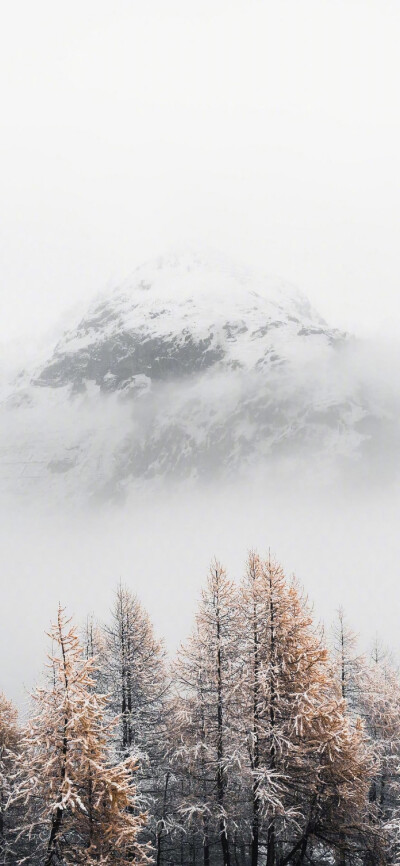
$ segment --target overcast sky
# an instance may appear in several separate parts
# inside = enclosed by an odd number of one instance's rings
[[[183,241],[214,247],[297,283],[333,323],[364,333],[400,330],[399,186],[400,138],[399,94],[400,68],[400,5],[398,0],[144,0],[35,0],[14,0],[3,5],[0,33],[0,258],[1,264],[0,341],[47,330],[66,307],[126,275],[141,261]]]

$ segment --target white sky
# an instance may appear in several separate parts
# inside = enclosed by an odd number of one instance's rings
[[[0,341],[48,329],[64,309],[130,272],[141,261],[185,240],[217,248],[297,283],[333,323],[365,333],[400,330],[399,272],[400,52],[400,3],[396,0],[146,0],[14,0],[3,5],[0,38]]]

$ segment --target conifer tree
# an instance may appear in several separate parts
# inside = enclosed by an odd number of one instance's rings
[[[365,687],[365,661],[359,652],[357,636],[348,625],[342,606],[337,613],[337,619],[333,629],[333,658],[336,669],[342,697],[346,702],[349,713],[356,714],[360,712],[360,697]]]
[[[86,659],[75,629],[59,607],[57,621],[51,628],[52,653],[49,657],[47,683],[36,690],[33,696],[35,711],[22,737],[18,792],[15,799],[25,807],[25,819],[19,835],[32,839],[34,852],[32,862],[50,866],[66,866],[72,864],[125,866],[134,859],[139,865],[148,862],[148,852],[138,844],[137,837],[146,817],[138,811],[134,782],[135,765],[131,757],[117,764],[111,761],[109,746],[111,727],[105,718],[107,697],[96,693],[94,676],[95,662],[93,658]]]
[[[220,846],[222,863],[226,866],[230,866],[233,819],[237,814],[233,801],[235,788],[233,777],[240,775],[240,760],[237,747],[237,737],[232,723],[236,714],[233,708],[237,699],[238,676],[236,610],[236,589],[216,560],[211,566],[206,587],[202,593],[200,605],[196,615],[195,628],[189,641],[180,650],[175,668],[175,680],[178,691],[176,710],[178,741],[175,757],[175,766],[184,781],[181,811],[187,824],[194,832],[192,843],[196,845],[196,832],[202,846],[204,866],[209,866],[212,858],[211,851]]]
[[[45,683],[33,693],[34,712],[21,733],[13,706],[0,694],[0,864],[40,866],[144,866],[151,861],[161,866],[278,866],[400,866],[400,684],[397,670],[376,643],[370,666],[358,654],[356,640],[340,610],[332,656],[327,651],[322,630],[315,624],[310,606],[294,578],[288,580],[279,564],[250,552],[243,582],[236,588],[217,561],[212,563],[189,640],[181,647],[174,665],[172,695],[162,645],[155,639],[150,620],[136,597],[120,585],[109,625],[101,629],[89,617],[81,639],[61,608],[49,634],[52,644]]]
[[[103,676],[101,668],[101,663],[104,653],[104,648],[105,644],[103,631],[93,615],[88,615],[85,624],[82,634],[82,641],[84,653],[86,659],[93,658],[96,660],[94,671],[98,685],[101,686]]]
[[[169,684],[165,662],[165,650],[162,643],[155,638],[154,631],[148,615],[137,598],[121,583],[117,590],[110,623],[103,629],[103,648],[101,652],[101,683],[110,696],[110,708],[119,718],[119,726],[114,735],[114,741],[119,755],[134,757],[138,764],[136,778],[140,798],[149,815],[146,830],[156,851],[156,859],[160,861],[162,844],[166,834],[169,779],[168,762],[168,696]]]
[[[12,833],[16,819],[15,809],[11,808],[17,757],[19,746],[19,732],[17,722],[17,712],[11,702],[6,699],[4,695],[0,692],[0,860],[0,864],[12,863],[15,852],[12,842]]]
[[[374,772],[370,782],[369,796],[370,818],[380,835],[385,856],[385,863],[397,865],[400,861],[400,685],[397,671],[392,667],[384,654],[375,643],[371,664],[368,670],[366,684],[360,703],[372,745],[375,762]],[[375,852],[368,862],[373,863]]]
[[[253,782],[251,795],[252,811],[251,866],[257,863],[259,845],[265,852],[267,866],[302,863],[312,848],[321,857],[344,848],[348,854],[355,852],[364,829],[363,820],[367,777],[370,764],[361,724],[352,729],[345,717],[344,704],[333,677],[327,651],[323,645],[321,633],[314,627],[310,610],[294,581],[287,581],[281,567],[270,559],[262,563],[255,554],[250,554],[247,573],[241,592],[242,644],[242,718],[245,722],[243,734],[247,742]]]

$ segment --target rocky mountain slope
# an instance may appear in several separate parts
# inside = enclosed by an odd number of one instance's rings
[[[64,334],[47,358],[34,369],[21,373],[3,397],[0,409],[0,483],[3,490],[57,492],[63,496],[119,497],[135,486],[167,479],[184,482],[278,472],[290,478],[302,465],[326,475],[353,466],[379,450],[382,436],[394,437],[386,409],[372,405],[369,393],[351,376],[351,356],[355,341],[327,325],[300,292],[290,286],[234,266],[219,257],[187,254],[163,258],[140,267],[124,285],[97,299]]]

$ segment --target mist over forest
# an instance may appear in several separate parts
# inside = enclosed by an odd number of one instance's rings
[[[400,488],[399,113],[398,106],[400,6],[391,0],[201,0],[71,0],[67,3],[22,0],[6,4],[0,30],[0,682],[0,866],[341,866],[400,866]]]
[[[161,258],[138,269],[124,285],[93,301],[36,360],[3,377],[0,411],[1,550],[2,590],[0,653],[9,660],[3,668],[0,701],[0,850],[4,864],[118,864],[139,863],[265,866],[349,864],[395,864],[400,849],[398,820],[400,685],[398,681],[398,393],[392,374],[398,353],[330,327],[298,289],[237,268],[224,259],[189,253]]]
[[[171,654],[186,635],[194,607],[212,556],[219,556],[233,579],[240,578],[240,564],[249,548],[273,551],[289,573],[295,573],[302,581],[318,616],[328,630],[338,608],[342,604],[366,649],[378,634],[398,654],[397,606],[399,541],[397,523],[399,500],[395,453],[377,448],[377,455],[338,470],[330,455],[317,457],[315,464],[303,457],[297,468],[291,463],[252,467],[251,477],[200,481],[148,481],[111,501],[71,499],[56,488],[39,478],[28,479],[13,492],[2,496],[1,559],[3,581],[0,642],[5,653],[12,644],[15,648],[3,673],[4,690],[23,707],[30,689],[40,673],[45,630],[60,600],[82,624],[89,612],[103,620],[112,603],[116,585],[121,578],[137,594],[152,616],[158,635],[164,638]],[[129,408],[123,406],[117,422],[129,416]],[[79,412],[70,425],[76,435]],[[89,405],[87,416],[92,425],[94,418]],[[56,484],[64,483],[64,476],[56,476]],[[114,429],[115,419],[106,423]],[[98,421],[102,414],[97,405]]]

